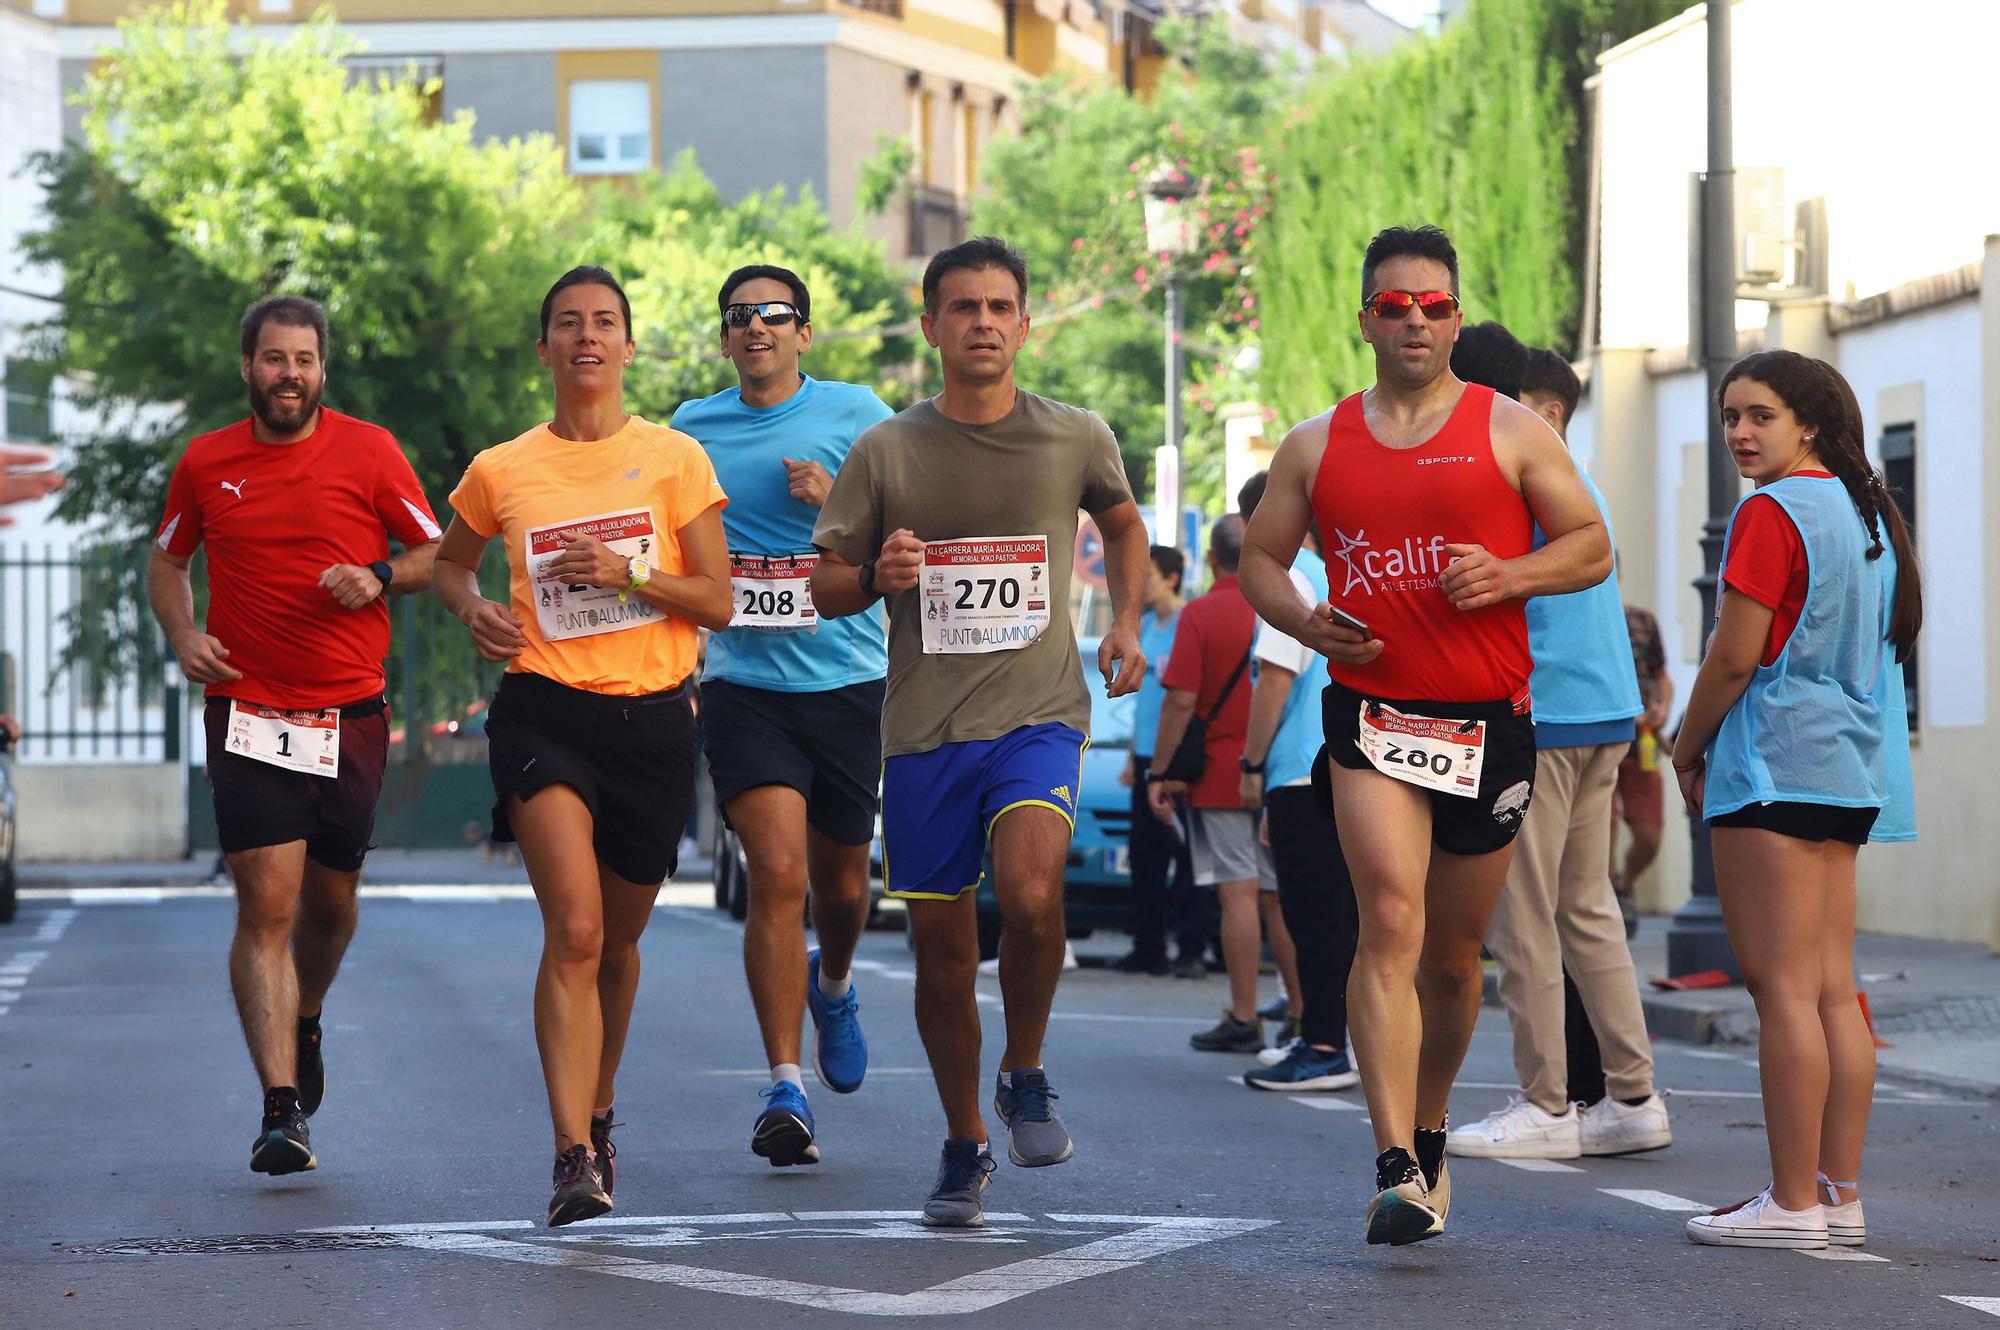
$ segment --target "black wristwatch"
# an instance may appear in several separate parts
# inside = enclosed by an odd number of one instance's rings
[[[858,586],[861,591],[872,599],[879,599],[881,594],[875,587],[876,560],[871,559],[859,566]]]
[[[1238,764],[1240,773],[1263,776],[1266,769],[1266,762],[1262,762],[1252,765],[1246,756],[1239,756]]]
[[[378,578],[384,591],[388,589],[393,579],[393,570],[391,564],[386,560],[377,560],[368,565],[369,570]]]

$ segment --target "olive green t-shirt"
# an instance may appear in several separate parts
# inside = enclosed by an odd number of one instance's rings
[[[889,533],[905,527],[926,543],[984,537],[1047,536],[1049,627],[1039,638],[1021,648],[977,654],[926,654],[923,650],[923,586],[888,597],[889,663],[883,724],[884,756],[925,752],[947,743],[991,739],[1030,725],[1058,722],[1088,734],[1090,702],[1068,609],[1079,509],[1098,515],[1133,497],[1114,435],[1099,416],[1020,390],[1010,415],[988,425],[953,422],[926,400],[868,429],[853,445],[820,512],[813,543],[856,566],[876,557]]]

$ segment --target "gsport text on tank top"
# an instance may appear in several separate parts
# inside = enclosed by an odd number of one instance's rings
[[[1359,393],[1342,400],[1332,414],[1325,452],[1313,486],[1312,501],[1326,556],[1330,602],[1364,620],[1385,646],[1379,658],[1361,667],[1329,662],[1330,677],[1347,688],[1380,699],[1462,703],[1525,700],[1532,666],[1523,601],[1515,599],[1469,613],[1452,606],[1440,582],[1450,544],[1479,544],[1501,559],[1520,557],[1530,551],[1534,523],[1525,501],[1500,471],[1491,442],[1492,389],[1468,384],[1448,419],[1432,438],[1412,448],[1390,448],[1376,439],[1367,425]]]

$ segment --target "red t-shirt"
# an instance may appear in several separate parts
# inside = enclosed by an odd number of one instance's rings
[[[227,662],[243,679],[209,686],[207,695],[299,709],[341,706],[382,694],[390,635],[388,610],[380,596],[359,610],[344,609],[318,579],[333,564],[365,565],[388,557],[389,536],[409,547],[437,540],[441,534],[411,467],[388,430],[323,408],[314,434],[291,445],[258,442],[247,419],[194,439],[173,472],[157,545],[172,557],[187,558],[206,543],[210,594],[205,630],[230,652]]]
[[[1205,717],[1215,704],[1235,667],[1248,658],[1255,631],[1255,614],[1240,589],[1235,575],[1218,576],[1210,591],[1188,603],[1181,612],[1170,659],[1160,680],[1165,688],[1195,693],[1195,715]],[[1240,808],[1238,761],[1243,755],[1253,689],[1247,665],[1225,704],[1206,730],[1207,762],[1201,779],[1190,787],[1189,802],[1195,808]],[[1164,765],[1172,754],[1156,754],[1155,767]]]
[[[1804,611],[1809,576],[1805,544],[1796,526],[1781,504],[1767,496],[1766,503],[1745,502],[1733,524],[1727,549],[1723,583],[1773,611],[1773,619],[1761,659],[1762,666],[1774,665]],[[1819,470],[1802,470],[1791,474],[1803,477],[1831,478],[1831,473]]]

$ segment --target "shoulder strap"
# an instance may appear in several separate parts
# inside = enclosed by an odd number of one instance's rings
[[[1207,723],[1212,724],[1230,697],[1236,684],[1248,666],[1251,652],[1246,652],[1245,656],[1238,662],[1218,698],[1206,714]],[[1254,635],[1252,648],[1254,652]]]

